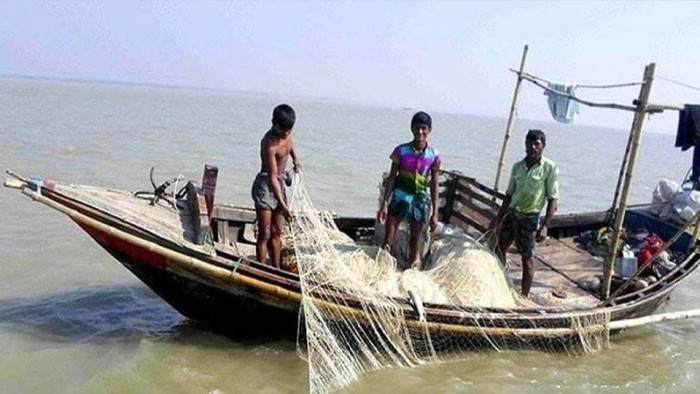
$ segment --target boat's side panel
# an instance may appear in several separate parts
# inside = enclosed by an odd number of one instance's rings
[[[223,311],[231,311],[231,316],[247,316],[251,323],[255,320],[264,320],[278,316],[286,320],[295,320],[298,312],[298,304],[286,300],[254,289],[218,281],[196,273],[177,268],[160,255],[89,227],[83,226],[84,230],[90,234],[95,240],[128,268],[140,279],[184,315],[198,320],[215,321],[228,321],[231,317]],[[486,314],[493,317],[473,322],[474,315],[466,312],[467,321],[455,321],[454,317],[441,319],[437,315],[432,318],[444,323],[461,325],[470,322],[487,327],[527,327],[539,320],[546,321],[547,326],[564,327],[570,325],[568,314],[533,315],[528,313],[510,316]],[[614,310],[613,320],[641,316],[655,310],[665,297],[638,303]]]
[[[263,329],[271,325],[288,330],[296,330],[298,314],[298,304],[262,293],[254,289],[229,283],[224,283],[202,275],[195,275],[178,268],[161,255],[119,239],[108,234],[86,226],[80,226],[96,241],[150,288],[183,315],[193,319],[228,327],[239,327],[246,330]]]
[[[139,246],[114,235],[111,230],[100,230],[83,224],[83,229],[146,284],[176,309],[188,317],[231,327],[263,327],[272,325],[296,332],[296,326],[299,304],[279,296],[275,291],[257,289],[220,277],[209,277],[206,273],[198,271],[170,261],[163,255],[145,246]],[[430,321],[441,320],[448,326],[441,326],[441,330],[452,327],[459,333],[465,326],[492,327],[519,327],[527,329],[539,326],[565,328],[570,326],[570,314],[553,312],[544,315],[528,313],[503,314],[474,315],[470,318],[471,313],[459,313],[464,317],[457,319],[453,316],[442,316],[446,319],[430,319]],[[647,315],[657,308],[667,297],[653,297],[613,310],[613,320]],[[440,308],[437,315],[442,315],[445,311]]]
[[[662,239],[667,240],[673,237],[678,232],[680,228],[677,226],[664,222],[657,218],[652,216],[644,210],[640,209],[635,209],[633,210],[628,210],[625,215],[624,226],[630,229],[635,229],[646,228],[649,232],[654,233],[661,237]],[[672,250],[681,251],[686,251],[688,248],[692,239],[692,236],[686,232],[680,236],[680,237],[671,248]]]

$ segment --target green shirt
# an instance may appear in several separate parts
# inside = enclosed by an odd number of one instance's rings
[[[523,214],[539,214],[548,200],[559,199],[558,168],[554,162],[542,156],[540,163],[536,163],[529,171],[526,168],[526,158],[514,164],[512,169],[508,188],[506,194],[511,196],[509,208],[515,210],[515,212]]]

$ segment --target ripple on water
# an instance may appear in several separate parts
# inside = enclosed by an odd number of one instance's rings
[[[137,339],[148,337],[156,337],[167,336],[186,320],[150,291],[140,286],[110,285],[104,286],[83,288],[50,295],[25,298],[10,298],[0,299],[0,322],[6,329],[23,331],[41,342],[74,342]]]

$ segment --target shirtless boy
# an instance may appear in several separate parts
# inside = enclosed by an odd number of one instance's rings
[[[284,184],[288,177],[286,170],[288,157],[292,156],[294,171],[298,172],[301,168],[301,164],[295,151],[291,134],[296,118],[294,110],[288,104],[280,104],[273,111],[272,126],[265,134],[261,141],[260,153],[261,161],[261,170],[257,175],[253,184],[251,193],[255,206],[258,225],[258,234],[256,248],[256,256],[258,261],[264,263],[269,252],[272,267],[280,268],[281,258],[281,237],[284,221],[293,218],[288,206],[284,188]]]

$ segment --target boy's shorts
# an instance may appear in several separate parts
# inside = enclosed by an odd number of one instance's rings
[[[269,175],[265,172],[259,172],[257,175],[253,183],[251,191],[251,196],[254,202],[255,207],[266,210],[275,210],[280,205],[272,190],[270,179]],[[288,184],[291,179],[291,174],[287,173],[280,173],[278,177],[282,191],[282,195],[286,200],[286,190],[285,185]]]
[[[388,209],[388,214],[401,220],[408,220],[422,223],[426,223],[428,219],[427,215],[428,209],[428,200],[426,195],[420,194],[407,194],[395,191],[390,202]]]

